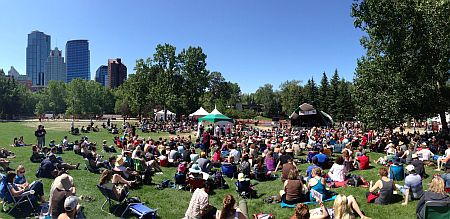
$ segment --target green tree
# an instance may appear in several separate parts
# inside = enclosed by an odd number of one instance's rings
[[[311,104],[316,108],[319,101],[319,91],[317,86],[313,78],[309,79],[303,90],[305,101]]]
[[[329,99],[329,103],[328,112],[326,111],[328,113],[334,118],[337,115],[339,106],[338,98],[339,94],[339,90],[340,78],[337,69],[335,69],[334,73],[330,81],[330,88],[328,93]]]
[[[276,115],[278,114],[280,110],[278,107],[279,102],[278,101],[279,99],[273,90],[273,86],[270,84],[266,84],[261,87],[258,88],[255,93],[255,98],[256,102],[262,105],[262,109],[263,115],[267,117],[271,117]]]
[[[330,103],[330,96],[329,98],[330,92],[330,86],[328,80],[328,78],[325,72],[323,72],[323,73],[319,89],[319,103],[317,107],[321,110],[327,112],[329,111]]]
[[[283,114],[288,116],[301,104],[303,99],[302,88],[300,84],[301,82],[297,80],[291,80],[293,81],[289,81],[283,82],[280,86],[280,99],[282,111]]]
[[[386,126],[392,127],[401,122],[404,117],[408,115],[418,118],[435,114],[441,114],[443,129],[447,129],[444,112],[449,109],[449,89],[447,85],[450,55],[450,30],[449,25],[450,3],[446,0],[427,1],[415,0],[395,1],[385,0],[356,0],[352,8],[352,15],[355,20],[354,25],[367,33],[361,40],[361,44],[366,50],[366,55],[360,59],[356,70],[355,89],[355,101],[359,107],[358,111],[361,119],[369,125],[379,128]],[[378,108],[383,108],[390,112],[382,112]]]
[[[52,112],[55,114],[60,114],[65,112],[67,108],[66,99],[67,98],[66,85],[64,82],[60,81],[50,81],[47,87],[44,91],[43,94],[44,98],[39,101],[44,101],[47,103],[45,104],[41,103],[43,108],[43,106],[48,106],[43,110]]]

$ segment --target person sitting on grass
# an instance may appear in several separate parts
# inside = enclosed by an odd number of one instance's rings
[[[425,219],[425,208],[424,206],[427,201],[450,202],[450,197],[445,191],[444,186],[445,188],[444,180],[440,177],[437,175],[435,175],[432,180],[430,184],[429,183],[428,191],[425,191],[423,195],[417,204],[416,210],[416,214],[418,219]]]
[[[433,163],[432,159],[434,156],[434,154],[427,148],[427,144],[425,142],[421,144],[421,150],[417,152],[418,157],[419,155],[419,160],[424,161],[422,162],[426,165],[433,165]]]
[[[306,181],[309,181],[312,177],[312,170],[315,168],[321,168],[318,165],[318,161],[317,157],[313,157],[312,160],[313,165],[309,166],[306,171],[306,177],[307,177]]]
[[[395,186],[393,180],[389,179],[388,176],[388,172],[387,168],[383,167],[381,168],[380,168],[378,172],[380,177],[381,177],[374,185],[369,188],[369,192],[367,195],[369,198],[370,193],[374,194],[374,192],[378,191],[377,198],[370,200],[370,202],[374,202],[376,204],[386,205],[391,203],[392,201],[393,193]]]
[[[366,155],[366,151],[362,149],[361,156],[356,157],[355,162],[354,160],[353,166],[357,167],[360,170],[365,170],[369,168],[370,161],[368,156]]]
[[[335,163],[333,164],[328,173],[328,175],[333,182],[344,182],[345,180],[345,176],[347,172],[346,173],[345,168],[343,164],[344,163],[344,159],[342,156],[338,156],[336,159]]]
[[[446,172],[445,173],[441,175],[441,177],[444,181],[445,185],[445,191],[449,193],[450,193],[450,163],[447,162],[444,167],[446,168]]]
[[[32,154],[30,158],[30,161],[34,163],[41,163],[45,158],[45,154],[41,152],[39,148],[35,145],[33,145],[32,148]]]
[[[212,167],[211,161],[208,159],[206,154],[203,150],[200,154],[200,157],[197,161],[197,163],[201,169],[201,171],[206,173],[210,173],[210,171]]]
[[[33,181],[30,185],[28,182],[26,178],[25,177],[25,168],[23,165],[19,165],[16,169],[16,176],[14,180],[14,185],[17,187],[26,191],[33,190],[35,191],[34,195],[38,198],[39,201],[44,202],[44,194],[43,185],[41,181]]]
[[[281,178],[282,182],[283,182],[288,179],[288,176],[292,169],[293,170],[297,170],[297,168],[293,161],[293,159],[292,157],[288,157],[287,164],[286,162],[283,166],[282,164],[282,174]]]
[[[118,174],[114,174],[111,170],[104,170],[100,176],[99,185],[107,189],[110,189],[114,194],[118,201],[119,200],[123,200],[123,198],[125,198],[127,194],[129,189],[134,181],[128,181],[126,180]]]
[[[445,150],[445,154],[437,159],[437,169],[434,170],[436,171],[440,171],[442,170],[444,165],[450,160],[450,147]]]
[[[61,213],[58,217],[57,219],[73,219],[78,218],[77,215],[80,212],[81,208],[78,198],[75,196],[70,196],[66,198],[64,202],[64,213]]]
[[[265,161],[266,166],[268,171],[272,172],[275,171],[276,167],[276,165],[277,165],[275,160],[273,156],[273,152],[271,149],[266,155],[264,159]]]
[[[186,210],[184,219],[191,219],[210,218],[214,218],[217,209],[209,204],[209,197],[208,193],[210,189],[210,184],[206,182],[202,188],[197,188],[192,195],[192,197],[189,203],[188,209]]]
[[[326,197],[327,194],[326,185],[325,179],[322,176],[322,169],[318,167],[312,170],[312,177],[308,182],[308,189],[311,190],[313,189],[319,193],[322,194],[323,197]],[[312,193],[310,193],[310,200],[316,200],[312,197]]]
[[[240,209],[235,206],[236,204],[236,202],[234,198],[231,194],[227,194],[224,198],[222,204],[223,202],[223,206],[222,209],[217,211],[215,217],[217,219],[247,219],[247,216],[242,213]]]
[[[242,161],[239,166],[239,172],[244,174],[245,177],[250,177],[251,168],[249,160],[249,156],[248,154],[244,154],[242,158]]]
[[[393,162],[389,167],[389,178],[395,181],[400,181],[404,179],[404,168],[402,163],[401,163],[399,158],[395,158],[394,157]]]
[[[423,193],[422,178],[415,172],[414,167],[413,165],[409,165],[405,168],[408,174],[405,178],[405,184],[404,186],[396,185],[398,184],[395,185],[400,192],[405,196],[405,199],[402,205],[405,206],[407,205],[409,200],[415,199],[419,199],[422,195]]]
[[[324,150],[322,147],[319,151],[319,154],[315,155],[312,159],[317,158],[317,165],[323,169],[327,168],[328,166],[329,168],[329,160],[328,156],[324,154]]]
[[[303,185],[302,180],[299,179],[298,171],[295,169],[291,169],[288,175],[288,179],[284,182],[284,189],[280,191],[280,195],[283,202],[290,205],[296,204],[304,200],[302,196],[303,192]]]
[[[308,205],[301,203],[297,204],[294,210],[294,215],[291,216],[290,219],[324,219],[329,218],[329,214],[327,209],[324,205],[320,200],[316,199],[316,202],[318,202],[320,207],[319,212],[321,212],[313,215],[309,209]]]
[[[413,144],[409,144],[408,149],[404,152],[400,158],[402,163],[409,164],[412,162],[412,154],[414,154],[414,146]]]
[[[256,180],[265,180],[269,178],[271,174],[270,170],[269,172],[267,168],[267,167],[264,163],[264,159],[260,156],[259,156],[256,161],[253,168],[253,173],[255,177]]]
[[[413,154],[412,157],[411,165],[413,165],[417,174],[419,174],[423,179],[426,176],[424,164],[424,162],[418,159],[418,155],[417,154]]]
[[[90,167],[94,169],[105,168],[105,163],[102,159],[102,157],[96,153],[96,149],[97,150],[95,146],[92,146],[91,148],[91,152],[86,155],[86,159],[88,159]]]
[[[370,219],[370,218],[364,215],[360,209],[360,208],[356,200],[352,195],[348,196],[342,195],[337,195],[333,205],[334,214],[334,218],[339,219],[354,219],[355,217],[355,212],[362,219]]]
[[[64,173],[57,177],[56,177],[51,186],[50,194],[49,213],[50,214],[52,218],[57,218],[60,214],[64,213],[64,203],[66,198],[68,197],[76,194],[76,189],[73,182],[73,177],[65,173]]]

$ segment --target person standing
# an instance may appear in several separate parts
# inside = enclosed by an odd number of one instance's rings
[[[38,143],[38,147],[41,148],[44,146],[45,146],[45,139],[46,131],[43,125],[39,125],[36,131],[35,130],[35,135],[37,138]]]

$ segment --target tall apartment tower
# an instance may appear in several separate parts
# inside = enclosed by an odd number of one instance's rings
[[[90,80],[90,55],[89,44],[88,40],[71,40],[66,42],[66,62],[67,82],[69,82],[76,78],[80,78],[86,80]]]
[[[67,82],[66,67],[66,62],[65,64],[64,59],[62,56],[62,52],[60,49],[59,51],[57,47],[53,50],[51,50],[50,54],[47,59],[45,63],[45,76],[44,85],[47,86],[49,81],[51,80]]]
[[[123,84],[127,77],[127,67],[122,63],[120,58],[116,58],[118,59],[109,59],[108,62],[108,74],[107,87],[114,88],[115,88]]]
[[[51,43],[51,39],[50,35],[46,35],[45,33],[38,31],[32,31],[28,36],[28,41],[26,51],[26,74],[28,78],[32,81],[32,86],[45,86],[45,62],[50,52]]]

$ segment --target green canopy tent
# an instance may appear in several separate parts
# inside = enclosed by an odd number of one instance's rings
[[[216,123],[222,121],[233,122],[233,119],[230,118],[222,114],[211,114],[207,115],[198,119],[199,122],[208,121],[206,122]]]

